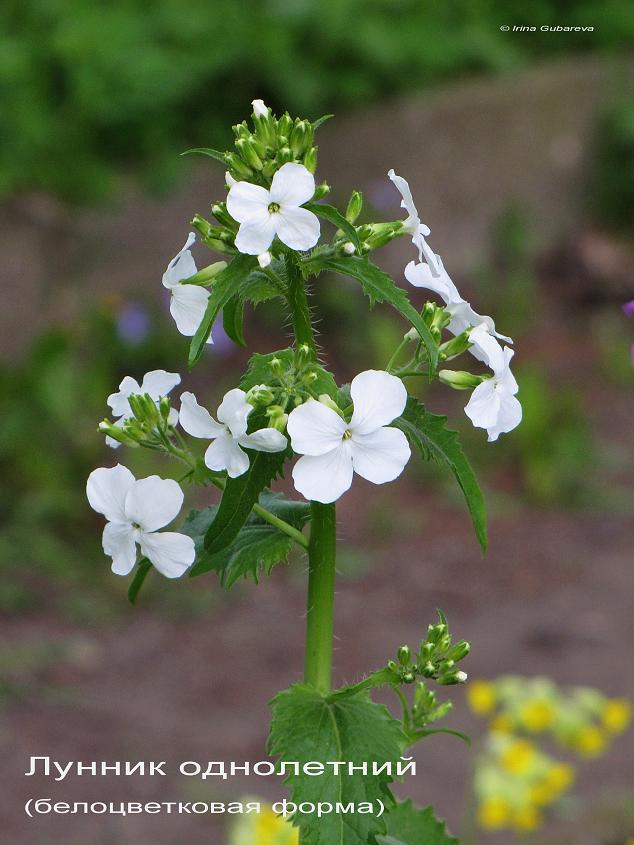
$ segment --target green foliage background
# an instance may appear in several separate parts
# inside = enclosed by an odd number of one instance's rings
[[[0,198],[27,189],[44,189],[71,201],[99,201],[115,194],[121,175],[139,170],[147,186],[158,188],[171,184],[182,165],[174,154],[197,144],[224,146],[228,125],[243,117],[244,103],[257,96],[266,99],[272,106],[311,116],[336,109],[339,114],[349,108],[467,73],[500,71],[521,67],[533,58],[567,52],[623,50],[634,36],[634,15],[628,0],[508,3],[503,0],[458,0],[452,3],[431,0],[250,0],[111,0],[107,3],[82,0],[4,0],[0,14]],[[593,33],[566,33],[564,39],[546,31],[513,36],[498,27],[513,24],[595,26]]]

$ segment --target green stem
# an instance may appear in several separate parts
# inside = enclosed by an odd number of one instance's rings
[[[287,294],[296,344],[301,345],[306,344],[316,358],[316,346],[304,280],[299,270],[293,261],[292,257],[287,256],[286,261],[288,280]]]
[[[309,549],[309,571],[306,628],[305,662],[304,681],[324,693],[330,692],[331,687],[333,640],[333,620],[336,552],[336,513],[334,504],[323,504],[313,501],[311,505],[312,516]]]
[[[309,542],[306,536],[300,531],[256,502],[252,508],[253,512],[288,536],[305,549],[309,548]],[[225,480],[221,478],[215,478],[211,480],[217,488],[224,491],[226,484]]]
[[[387,372],[391,373],[394,366],[401,352],[410,342],[409,338],[405,336],[396,348],[385,368]]]

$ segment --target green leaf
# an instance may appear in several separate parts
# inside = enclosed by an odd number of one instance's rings
[[[487,549],[487,522],[485,502],[475,475],[461,447],[457,433],[445,427],[447,418],[429,413],[414,397],[409,397],[404,413],[391,424],[404,432],[412,445],[417,449],[425,460],[434,460],[450,469],[454,475],[464,495],[478,540],[483,550]]]
[[[241,346],[246,347],[246,342],[244,336],[243,318],[244,316],[244,304],[242,299],[238,295],[234,295],[228,300],[223,309],[223,327],[228,337],[235,343]]]
[[[226,154],[214,149],[210,148],[202,147],[197,148],[191,148],[181,153],[181,155],[187,155],[196,153],[205,155],[211,157],[220,162],[226,165],[226,160],[225,156]]]
[[[357,279],[361,284],[372,305],[376,303],[388,302],[404,317],[412,324],[417,331],[426,349],[430,363],[430,371],[435,371],[438,359],[438,348],[428,327],[418,312],[410,302],[405,291],[396,285],[391,277],[365,257],[358,256],[336,257],[326,257],[318,256],[313,262],[307,261],[308,272],[312,271],[312,266],[319,270],[328,270]]]
[[[247,370],[240,381],[240,386],[243,390],[247,391],[256,385],[264,383],[270,383],[274,376],[271,369],[271,362],[274,358],[279,360],[282,369],[288,379],[292,381],[295,368],[295,361],[296,351],[290,348],[265,354],[254,353],[248,363]],[[317,378],[309,387],[316,396],[326,394],[335,400],[338,389],[333,375],[316,362],[310,361],[309,369],[316,374]]]
[[[250,576],[257,582],[261,570],[268,575],[276,564],[287,561],[293,541],[290,537],[255,514],[251,514],[230,545],[210,555],[204,548],[204,536],[218,513],[218,505],[199,511],[191,511],[179,531],[193,538],[196,546],[196,562],[188,575],[196,576],[212,570],[218,572],[223,587],[230,588],[239,578]],[[306,502],[289,500],[280,494],[269,493],[260,496],[260,505],[300,531],[310,517],[310,505]]]
[[[326,114],[315,120],[312,124],[313,130],[316,130],[327,121],[335,116],[332,114]]]
[[[128,600],[133,605],[135,604],[139,593],[149,572],[153,566],[147,558],[142,558],[139,563],[132,581],[128,590]]]
[[[448,834],[445,824],[437,819],[431,806],[424,809],[415,808],[410,799],[397,805],[386,815],[387,836],[380,835],[376,837],[377,845],[459,845],[459,841]]]
[[[189,359],[190,368],[196,364],[202,353],[216,318],[221,308],[225,306],[230,299],[238,293],[250,270],[256,261],[255,257],[246,255],[237,255],[226,268],[215,277],[203,318],[190,344]]]
[[[216,515],[205,534],[204,547],[209,554],[213,554],[229,546],[247,520],[262,491],[269,486],[274,479],[282,474],[284,464],[288,451],[273,453],[246,450],[250,460],[249,470],[237,478],[228,478]]]
[[[282,296],[282,292],[266,274],[259,270],[253,270],[248,276],[240,290],[240,298],[244,301],[249,301],[254,305]]]
[[[359,251],[361,247],[356,228],[332,205],[321,203],[306,203],[304,207],[311,211],[318,216],[327,220],[345,233],[348,238]]]
[[[302,843],[306,845],[366,845],[376,833],[386,833],[384,819],[376,817],[379,801],[390,807],[394,801],[388,785],[394,780],[384,772],[376,775],[371,774],[373,762],[381,766],[386,762],[395,766],[403,751],[404,739],[399,722],[393,719],[384,706],[373,703],[365,693],[330,701],[315,689],[306,685],[295,685],[276,696],[272,703],[273,715],[268,747],[270,753],[283,759],[300,762],[300,774],[290,773],[285,781],[292,788],[292,802],[323,802],[347,804],[369,802],[374,806],[374,814],[354,813],[333,813],[317,818],[316,814],[303,814],[292,821],[302,828]],[[352,777],[343,769],[337,776],[331,767],[326,766],[323,774],[318,777],[308,776],[301,772],[301,765],[310,761],[342,761],[356,765],[367,762],[369,773],[355,772]]]

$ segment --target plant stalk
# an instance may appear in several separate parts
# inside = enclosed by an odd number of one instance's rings
[[[306,627],[305,662],[304,681],[324,694],[328,693],[331,688],[333,644],[333,622],[336,550],[336,513],[334,504],[323,504],[313,501],[311,505],[311,531],[308,551],[309,559],[309,570]]]

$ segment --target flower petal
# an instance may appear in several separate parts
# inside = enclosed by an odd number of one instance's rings
[[[347,443],[341,443],[338,447],[324,454],[316,455],[305,455],[298,460],[293,469],[292,476],[296,490],[307,499],[325,503],[334,502],[345,492],[349,489],[352,483],[353,473],[352,459],[350,449]]]
[[[141,388],[137,381],[130,376],[124,377],[119,386],[119,391],[108,396],[107,403],[112,410],[113,416],[120,417],[126,417],[131,415],[131,411],[128,399],[132,395],[141,393]]]
[[[471,420],[474,426],[487,429],[495,425],[497,420],[500,408],[500,394],[495,388],[495,383],[493,379],[488,379],[476,387],[473,392],[469,401],[465,407],[465,413]]]
[[[177,532],[163,532],[161,533],[143,533],[140,538],[141,551],[151,562],[160,573],[168,578],[176,578],[182,576],[195,560],[195,546],[192,538]]]
[[[170,373],[163,370],[156,370],[147,373],[144,377],[141,385],[140,392],[144,394],[149,394],[151,398],[157,401],[168,394],[174,387],[180,383],[182,377],[177,373]]]
[[[268,250],[275,236],[276,230],[274,219],[274,215],[269,213],[265,208],[264,212],[258,216],[255,216],[248,221],[241,224],[235,239],[235,246],[241,253],[251,255],[259,255]]]
[[[350,388],[351,397],[354,405],[354,411],[350,423],[350,427],[355,434],[368,434],[391,422],[403,412],[407,399],[407,392],[403,383],[400,379],[384,371],[369,370],[361,373],[352,380]]]
[[[269,191],[263,187],[244,181],[239,181],[230,188],[226,201],[228,213],[239,223],[243,223],[261,214],[262,210],[268,212],[268,206],[271,201]]]
[[[250,463],[248,455],[241,449],[237,441],[226,432],[210,444],[205,453],[204,460],[207,468],[217,471],[226,470],[230,478],[236,478],[248,471]]]
[[[208,411],[203,407],[198,404],[194,394],[190,392],[186,392],[181,395],[181,406],[179,416],[179,420],[182,427],[187,433],[196,438],[210,439],[223,435],[226,430],[224,426],[215,421]]]
[[[219,421],[225,424],[229,429],[234,438],[242,437],[247,432],[247,421],[249,414],[253,411],[253,406],[246,401],[246,393],[242,390],[238,388],[234,388],[226,393],[221,404],[218,408],[217,414]]]
[[[105,438],[105,442],[110,448],[117,449],[122,445],[121,442],[116,440],[106,434]],[[119,428],[123,428],[125,421],[124,417],[119,418],[121,419],[114,421],[113,425]]]
[[[177,482],[171,479],[163,479],[155,475],[136,481],[126,495],[125,512],[128,521],[136,524],[145,532],[155,531],[171,522],[179,513],[183,503],[184,495],[182,490]]]
[[[112,564],[111,569],[114,574],[124,576],[129,574],[135,565],[137,556],[135,537],[135,532],[131,525],[108,522],[104,529],[102,539],[104,553],[112,558]]]
[[[237,442],[242,446],[249,449],[266,452],[276,452],[283,451],[287,446],[288,440],[281,432],[274,428],[268,427],[256,431],[251,434],[242,435]]]
[[[190,232],[187,239],[186,243],[176,256],[171,260],[162,278],[162,282],[165,287],[170,289],[177,284],[183,279],[188,278],[197,272],[197,268],[194,260],[189,250],[197,238],[194,232]]]
[[[409,218],[413,218],[419,223],[418,212],[413,199],[409,185],[406,179],[398,175],[392,169],[388,172],[388,176],[402,196],[401,207],[408,212],[408,219],[404,225],[409,222]]]
[[[286,206],[273,216],[277,234],[282,242],[292,249],[303,251],[310,249],[318,242],[320,234],[320,223],[318,217],[312,212],[301,207]]]
[[[308,455],[322,455],[340,446],[347,427],[346,421],[331,408],[316,400],[311,399],[292,410],[288,419],[287,430],[291,438],[291,444],[294,451],[299,454]]]
[[[395,428],[389,427],[383,427],[371,433],[363,435],[353,434],[351,441],[351,451],[354,471],[369,481],[379,485],[393,480],[401,474],[411,455],[411,451],[407,438],[403,432]]]
[[[170,312],[175,321],[178,331],[183,335],[189,337],[193,336],[197,330],[204,316],[209,298],[209,291],[197,285],[178,285],[173,288],[170,303]],[[211,335],[207,342],[212,343]]]
[[[406,267],[404,271],[405,277],[413,286],[428,289],[440,296],[446,305],[456,302],[463,302],[462,298],[459,293],[455,285],[441,266],[439,275],[434,275],[431,267],[426,262],[416,263],[412,261]]]
[[[496,423],[487,429],[488,435],[488,440],[491,442],[496,441],[500,434],[509,432],[519,425],[522,419],[522,407],[519,401],[515,396],[506,393],[502,393],[500,404],[500,409]]]
[[[313,174],[303,165],[298,163],[288,162],[281,167],[273,176],[270,192],[270,202],[275,202],[283,208],[290,206],[300,206],[307,202],[315,195],[315,182]]]
[[[487,325],[482,323],[470,331],[468,337],[472,345],[470,349],[471,353],[479,360],[486,364],[495,374],[502,373],[507,366],[504,350],[496,338],[492,336]]]
[[[125,511],[125,503],[127,494],[135,482],[135,478],[128,468],[120,465],[110,468],[98,468],[91,472],[88,478],[86,488],[87,496],[90,506],[96,511],[104,515],[109,522],[128,523]]]

